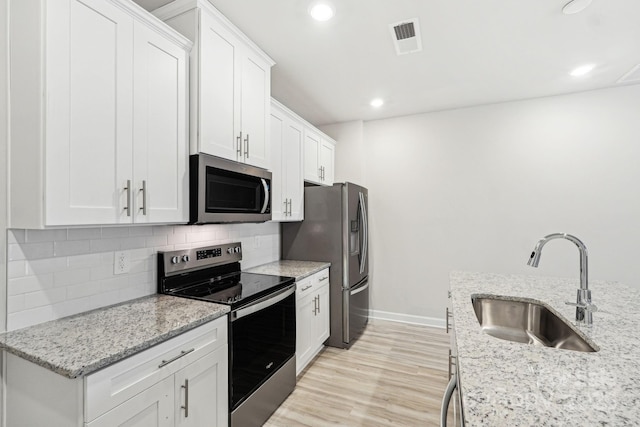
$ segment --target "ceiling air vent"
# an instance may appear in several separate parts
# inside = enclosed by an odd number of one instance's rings
[[[629,71],[619,79],[617,83],[619,83],[640,82],[640,64],[638,64]]]
[[[421,38],[418,20],[419,19],[415,18],[388,25],[389,26],[396,52],[399,55],[418,52],[422,50]]]

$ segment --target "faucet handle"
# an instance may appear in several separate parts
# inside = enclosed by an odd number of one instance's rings
[[[591,303],[583,304],[569,302],[565,302],[565,304],[570,306],[574,306],[578,308],[582,308],[584,310],[588,312],[597,312],[598,310],[597,306],[596,305]]]

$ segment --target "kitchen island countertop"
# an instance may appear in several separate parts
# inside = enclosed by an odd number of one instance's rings
[[[564,303],[575,302],[578,279],[572,279],[481,273],[451,272],[450,282],[460,384],[466,426],[573,426],[594,425],[635,426],[640,425],[640,311],[636,308],[640,302],[640,291],[614,282],[593,281],[589,285],[594,303],[599,309],[594,314],[593,326],[575,326],[575,308]],[[470,301],[474,294],[502,295],[517,298],[528,298],[544,303],[598,347],[599,351],[591,353],[535,346],[497,339],[482,332]]]
[[[298,281],[307,277],[326,268],[329,268],[331,264],[327,262],[303,261],[295,260],[281,260],[261,265],[247,270],[247,272],[272,275],[276,275],[290,277],[294,277]]]
[[[71,378],[81,377],[196,327],[225,315],[229,312],[229,307],[224,305],[157,294],[114,305],[8,332],[0,335],[0,348],[59,374]]]

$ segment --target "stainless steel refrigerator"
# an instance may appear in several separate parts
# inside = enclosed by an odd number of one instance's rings
[[[366,188],[350,183],[337,183],[330,187],[315,186],[305,187],[304,202],[304,222],[282,224],[282,259],[286,259],[331,262],[330,273],[330,304],[331,330],[326,345],[348,349],[364,330],[368,321],[369,306],[368,259],[368,193]]]

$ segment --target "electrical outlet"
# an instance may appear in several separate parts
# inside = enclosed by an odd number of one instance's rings
[[[114,261],[114,274],[121,274],[128,273],[130,269],[130,253],[127,251],[121,251],[115,252]]]

